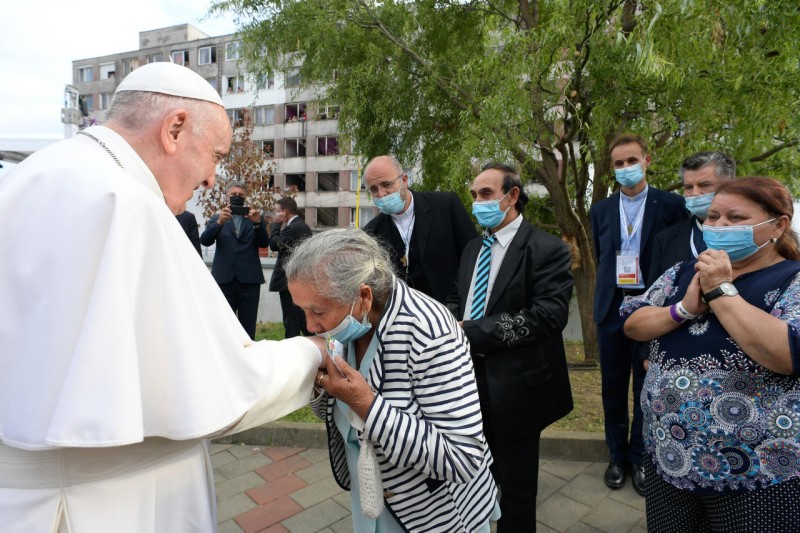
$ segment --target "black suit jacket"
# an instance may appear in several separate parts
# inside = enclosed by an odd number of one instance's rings
[[[246,217],[243,217],[239,238],[235,236],[234,221],[230,220],[221,225],[217,223],[218,215],[213,215],[200,239],[203,246],[209,246],[216,241],[216,249],[212,266],[212,274],[218,284],[230,283],[235,279],[242,283],[263,284],[264,278],[258,248],[267,248],[269,241],[265,222],[262,216],[258,228]]]
[[[569,306],[573,285],[570,252],[566,243],[524,221],[510,243],[491,290],[484,317],[478,320],[464,320],[463,328],[469,340],[473,358],[482,357],[486,376],[478,376],[479,382],[485,378],[487,397],[481,397],[484,424],[489,426],[492,434],[501,438],[533,438],[548,425],[569,413],[573,406],[562,335],[567,323]],[[457,279],[458,317],[463,317],[475,266],[482,243],[480,236],[468,244],[463,253]]]
[[[600,325],[611,312],[617,313],[619,309],[610,309],[616,288],[616,256],[621,247],[619,201],[620,193],[618,192],[593,205],[590,211],[590,216],[597,272],[593,312],[594,321]],[[687,218],[688,214],[685,209],[683,197],[676,194],[660,190],[649,185],[641,231],[640,258],[640,269],[645,280],[645,287],[653,283],[649,276],[654,237],[660,231]]]
[[[198,224],[195,215],[189,211],[185,211],[175,216],[176,217],[190,241],[200,256],[202,257],[201,247],[199,235]]]
[[[273,251],[277,251],[278,253],[274,269],[271,278],[269,286],[269,291],[276,292],[287,289],[287,281],[283,266],[290,256],[293,248],[301,241],[311,236],[312,232],[309,226],[305,223],[301,217],[297,216],[281,230],[281,223],[274,223],[270,224],[269,248]]]
[[[702,230],[696,226],[696,218],[693,216],[659,232],[655,237],[651,261],[650,271],[648,277],[651,284],[667,270],[680,261],[695,260],[690,244],[693,229],[695,245],[698,254],[708,248],[703,241]]]
[[[390,253],[395,269],[410,286],[444,303],[452,290],[462,252],[467,243],[476,237],[477,233],[474,225],[457,195],[451,192],[412,192],[414,203],[414,227],[412,231],[408,273],[400,262],[405,253],[405,246],[398,230],[390,215],[380,214],[371,220],[365,227],[365,231],[379,238]]]

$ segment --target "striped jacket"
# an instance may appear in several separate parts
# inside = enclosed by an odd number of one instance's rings
[[[489,469],[492,459],[483,434],[480,406],[468,342],[452,314],[443,305],[395,279],[395,287],[377,326],[378,348],[366,381],[378,392],[365,422],[367,437],[374,446],[381,469],[386,508],[407,532],[471,532],[486,524],[494,508],[497,490]],[[343,489],[350,489],[350,473],[347,467],[343,440],[333,421],[334,398],[324,393],[311,403],[316,413],[326,421],[331,464],[336,481]]]

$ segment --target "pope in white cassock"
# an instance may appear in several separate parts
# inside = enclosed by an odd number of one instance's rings
[[[107,122],[37,152],[0,179],[0,210],[7,224],[0,234],[0,529],[4,533],[74,532],[203,532],[217,529],[212,472],[204,439],[235,432],[270,421],[307,404],[322,354],[315,341],[300,337],[279,342],[251,342],[175,218],[197,186],[213,187],[216,163],[228,153],[232,131],[220,97],[205,80],[187,68],[169,63],[154,63],[139,68],[122,80],[109,109]]]

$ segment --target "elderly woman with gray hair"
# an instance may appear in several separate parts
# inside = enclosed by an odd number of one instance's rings
[[[289,289],[295,303],[306,312],[308,330],[328,337],[331,356],[317,376],[311,407],[326,422],[331,464],[337,483],[351,492],[354,531],[387,532],[402,531],[489,532],[490,521],[500,517],[496,502],[497,490],[489,470],[491,456],[483,434],[477,388],[467,340],[457,322],[445,307],[395,277],[387,253],[374,239],[361,230],[334,229],[317,234],[300,244],[285,267]]]

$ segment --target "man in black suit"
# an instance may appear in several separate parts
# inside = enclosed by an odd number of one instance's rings
[[[648,273],[655,233],[688,217],[681,196],[648,186],[645,172],[651,161],[645,141],[639,136],[623,135],[612,141],[610,155],[620,191],[592,206],[590,216],[597,269],[593,314],[597,327],[600,356],[606,443],[610,451],[610,462],[603,478],[607,486],[616,490],[624,485],[627,469],[631,468],[634,490],[643,496],[645,479],[643,465],[642,414],[639,400],[645,373],[640,353],[641,345],[624,336],[619,310],[624,297],[641,294],[648,284],[642,273]],[[631,372],[633,370],[633,420],[630,424],[628,394]]]
[[[180,224],[193,246],[202,258],[202,254],[197,219],[191,211],[185,210],[177,215],[176,218]]]
[[[287,286],[287,282],[283,266],[290,256],[293,248],[302,240],[311,236],[312,231],[300,216],[296,202],[292,197],[282,197],[276,201],[277,209],[270,225],[270,233],[269,246],[271,250],[279,252],[269,285],[269,291],[279,293],[286,338],[292,338],[302,334],[306,337],[310,334],[306,327],[305,313],[294,304]]]
[[[408,189],[408,177],[397,160],[390,156],[379,156],[369,161],[364,172],[366,186],[381,213],[366,225],[365,230],[377,237],[387,246],[396,270],[410,286],[444,303],[452,290],[461,254],[467,243],[476,237],[476,230],[457,195],[451,192],[413,192]]]
[[[487,440],[494,459],[492,471],[501,493],[498,533],[536,531],[536,504],[540,433],[545,427],[569,413],[573,406],[562,335],[568,319],[568,308],[573,286],[570,251],[564,242],[523,220],[522,212],[528,200],[515,169],[507,164],[488,163],[471,185],[474,214],[486,233],[467,244],[460,261],[457,283],[458,316],[470,344]]]
[[[667,270],[680,261],[692,260],[707,248],[703,238],[703,224],[706,218],[708,209],[716,191],[720,184],[735,177],[736,164],[733,158],[727,154],[717,151],[704,151],[695,154],[685,159],[681,165],[680,172],[684,190],[684,200],[691,217],[659,232],[655,238],[649,275],[647,277],[648,284],[653,282]]]
[[[231,206],[227,205],[211,218],[200,240],[205,247],[217,242],[212,267],[212,274],[248,335],[254,340],[260,292],[260,285],[265,283],[258,249],[268,247],[269,241],[265,221],[260,211],[250,208],[246,216],[232,214]],[[232,198],[238,197],[244,200],[246,192],[245,183],[236,181],[229,184],[226,191],[230,203]]]

